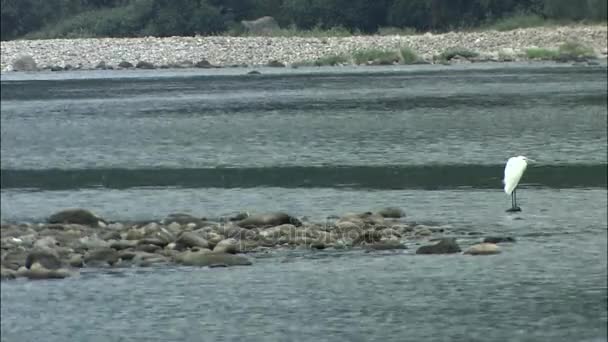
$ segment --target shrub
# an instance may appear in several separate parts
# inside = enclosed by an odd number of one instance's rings
[[[572,59],[581,58],[590,58],[595,57],[595,53],[594,53],[593,49],[578,42],[571,41],[563,44],[558,48],[559,57]]]
[[[420,59],[415,51],[408,47],[402,47],[400,50],[401,63],[404,64],[411,64],[416,63]]]
[[[529,59],[551,60],[555,59],[559,54],[557,51],[549,49],[539,48],[530,48],[525,50],[526,56]]]
[[[353,59],[356,64],[365,64],[369,62],[373,62],[375,64],[382,65],[393,64],[401,60],[398,52],[389,50],[375,49],[364,49],[353,52]]]
[[[507,31],[516,29],[521,28],[526,28],[544,26],[552,24],[552,22],[545,19],[540,16],[536,15],[524,14],[516,15],[500,19],[489,25],[488,29],[494,29],[498,31]]]
[[[16,71],[33,71],[37,70],[37,65],[33,57],[28,55],[24,55],[24,56],[17,57],[12,63],[13,70]]]

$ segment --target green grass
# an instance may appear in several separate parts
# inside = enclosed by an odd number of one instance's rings
[[[414,28],[407,27],[403,28],[393,27],[380,27],[378,30],[377,35],[385,36],[392,35],[406,36],[418,34],[417,30]]]
[[[408,47],[402,47],[399,52],[400,52],[400,56],[401,58],[400,60],[402,64],[412,64],[418,62],[420,59],[418,55],[415,51]]]
[[[571,41],[563,44],[558,48],[558,53],[561,59],[565,59],[588,58],[594,58],[595,56],[593,49],[578,42]]]
[[[237,36],[251,37],[256,36],[281,37],[301,37],[310,38],[333,37],[347,37],[360,34],[358,31],[352,32],[345,28],[341,27],[335,27],[328,29],[323,29],[318,27],[308,30],[302,30],[292,26],[288,28],[282,28],[261,33],[252,33],[248,32],[243,28],[239,26],[230,29],[226,35]]]
[[[354,63],[359,65],[362,64],[366,64],[370,62],[377,65],[386,65],[393,64],[400,61],[401,57],[397,51],[390,50],[376,49],[362,49],[354,51],[352,55]]]
[[[516,15],[499,19],[487,25],[480,27],[483,29],[487,29],[501,31],[506,31],[513,30],[521,28],[526,28],[547,26],[551,26],[556,24],[555,22],[543,18],[537,15],[523,14]]]
[[[550,49],[540,48],[530,48],[525,50],[526,57],[529,59],[550,60],[554,60],[559,55],[558,51]]]

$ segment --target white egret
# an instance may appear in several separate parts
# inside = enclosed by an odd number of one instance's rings
[[[529,161],[531,162],[534,161],[524,156],[518,156],[509,158],[506,164],[504,171],[504,177],[503,182],[504,186],[504,190],[506,194],[511,195],[512,199],[512,204],[511,208],[506,211],[510,212],[514,212],[521,211],[521,208],[517,206],[516,195],[516,189],[520,180],[524,173],[527,167]]]

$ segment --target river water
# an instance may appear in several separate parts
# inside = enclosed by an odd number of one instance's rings
[[[607,307],[607,65],[585,66],[510,64],[455,66],[431,66],[361,68],[263,69],[261,75],[245,75],[244,70],[46,73],[1,75],[1,208],[3,221],[38,221],[65,207],[85,207],[111,220],[161,218],[175,211],[216,218],[242,210],[257,211],[282,210],[314,220],[324,220],[328,215],[398,206],[406,209],[408,221],[431,222],[452,226],[454,231],[513,236],[518,242],[503,247],[503,253],[492,257],[416,256],[412,249],[393,253],[333,252],[291,252],[268,258],[255,258],[253,266],[227,269],[155,268],[105,273],[93,272],[62,281],[1,282],[2,341],[340,341],[606,341]],[[536,159],[524,176],[517,196],[523,211],[515,216],[504,213],[511,200],[501,190],[502,170],[507,157],[521,154]]]

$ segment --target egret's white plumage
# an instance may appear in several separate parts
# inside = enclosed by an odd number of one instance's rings
[[[505,167],[504,174],[503,185],[504,183],[504,190],[509,196],[517,186],[519,182],[527,167],[528,158],[522,156],[518,156],[509,158]]]

